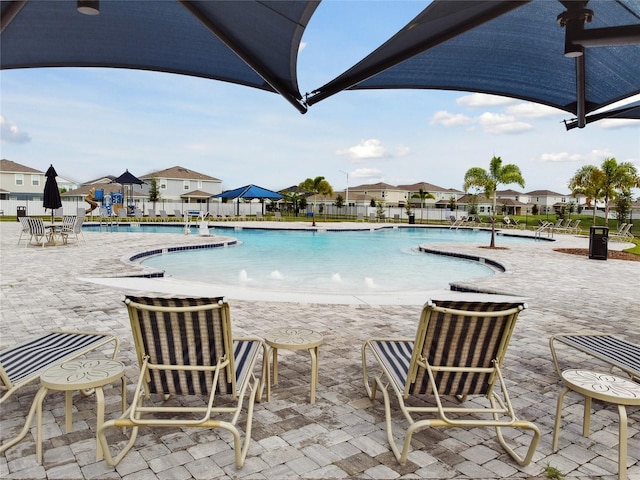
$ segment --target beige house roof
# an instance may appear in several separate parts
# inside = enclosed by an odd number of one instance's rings
[[[352,191],[377,190],[394,189],[398,189],[398,187],[383,182],[379,182],[374,184],[366,184],[358,186],[350,187],[349,190]]]
[[[0,172],[9,173],[37,173],[44,174],[44,172],[6,159],[0,159]]]
[[[401,189],[413,192],[417,192],[421,189],[428,192],[435,191],[449,191],[452,189],[447,189],[442,187],[425,182],[419,182],[414,184],[406,185],[398,185],[397,189]]]
[[[193,191],[185,193],[179,196],[182,198],[208,198],[212,197],[212,193],[206,192],[199,190],[193,190]]]
[[[207,175],[179,166],[175,166],[164,170],[157,171],[138,177],[141,179],[150,179],[156,177],[172,179],[206,180],[213,181],[222,181],[214,177]]]
[[[570,196],[570,194],[563,194],[555,192],[548,190],[534,190],[536,191],[527,192],[526,195],[534,196]]]

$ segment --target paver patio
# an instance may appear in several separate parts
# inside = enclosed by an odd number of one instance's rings
[[[478,249],[478,245],[440,244],[434,248],[489,257],[507,266],[507,272],[464,284],[468,288],[526,296],[529,308],[520,315],[503,370],[519,417],[537,423],[543,434],[532,464],[522,468],[510,460],[489,429],[425,430],[416,435],[413,450],[405,467],[397,464],[387,444],[382,403],[368,401],[361,380],[360,347],[369,336],[413,336],[421,307],[430,292],[396,304],[384,299],[378,304],[357,303],[325,303],[311,295],[308,302],[249,300],[229,297],[235,334],[263,334],[272,327],[311,325],[325,336],[319,359],[319,381],[316,404],[309,404],[309,359],[306,351],[280,351],[279,384],[272,390],[272,401],[256,404],[252,444],[243,470],[236,470],[229,437],[217,431],[186,429],[142,430],[134,450],[114,469],[95,459],[95,401],[90,397],[74,396],[74,432],[64,434],[64,395],[55,393],[46,398],[44,417],[44,464],[36,463],[34,435],[30,434],[0,457],[0,478],[98,478],[121,479],[244,478],[286,479],[291,478],[543,478],[548,463],[571,478],[617,478],[617,410],[594,402],[591,437],[582,437],[582,401],[577,395],[567,394],[558,453],[551,452],[553,421],[560,384],[551,360],[548,339],[554,333],[596,331],[618,335],[640,344],[640,262],[602,261],[553,252],[553,247],[588,247],[588,238],[557,234],[555,242],[532,242],[501,250]],[[87,278],[129,275],[138,269],[120,260],[155,246],[181,245],[214,241],[214,237],[129,233],[85,233],[86,244],[42,248],[17,246],[20,223],[0,222],[0,349],[54,329],[98,330],[116,333],[122,340],[120,359],[125,363],[130,396],[138,373],[126,310],[121,301],[125,292],[142,293],[159,281],[122,278],[117,282],[93,283]],[[3,441],[19,430],[38,386],[36,381],[1,406],[0,431]],[[629,408],[628,478],[640,479],[640,408]],[[105,387],[107,419],[119,413],[119,385]],[[177,294],[187,291],[217,295],[213,287],[188,287],[184,282],[164,281],[164,288]],[[603,370],[603,365],[574,353],[563,356],[566,365]],[[279,222],[273,225],[283,229],[288,224]]]

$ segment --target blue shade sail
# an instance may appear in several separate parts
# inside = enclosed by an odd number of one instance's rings
[[[307,96],[307,104],[312,105],[343,90],[386,89],[439,89],[487,93],[517,98],[551,106],[577,115],[583,127],[586,114],[640,92],[640,0],[593,0],[582,2],[547,0],[518,1],[500,0],[455,1],[435,0],[391,39],[350,69]],[[591,12],[590,21],[581,21],[569,34],[567,28],[560,25],[559,16],[569,8],[584,9],[584,4]],[[565,57],[565,35],[568,35],[569,46],[585,52],[580,56]]]
[[[186,1],[100,0],[98,15],[84,15],[78,12],[76,0],[36,1],[15,1],[1,0],[1,69],[41,67],[110,67],[149,70],[189,75],[234,83],[280,94],[303,113],[307,111],[298,88],[296,67],[299,45],[305,28],[319,1],[272,1],[268,0]]]

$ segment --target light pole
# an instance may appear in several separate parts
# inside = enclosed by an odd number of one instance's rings
[[[338,171],[346,175],[346,197],[347,215],[349,211],[349,175],[348,173],[341,170]]]

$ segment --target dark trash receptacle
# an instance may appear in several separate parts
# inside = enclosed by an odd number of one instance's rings
[[[19,218],[22,217],[26,217],[26,206],[17,206],[17,219],[18,223],[20,221]]]
[[[415,215],[411,214],[408,217],[408,223],[411,224],[415,224]]]
[[[592,259],[606,260],[608,255],[608,234],[609,228],[604,226],[591,226],[590,230],[589,245],[589,258]]]

